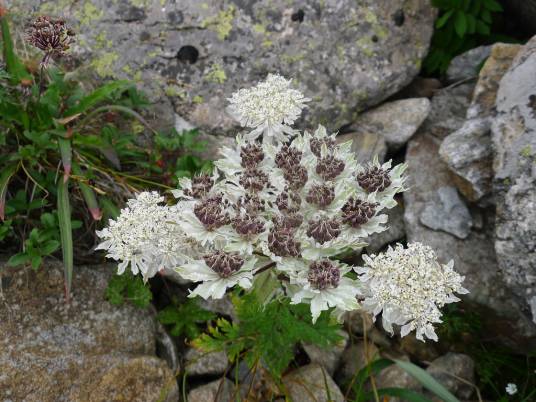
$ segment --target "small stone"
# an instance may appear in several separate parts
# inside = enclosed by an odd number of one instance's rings
[[[328,348],[323,348],[317,345],[311,344],[301,344],[304,350],[312,363],[316,363],[322,365],[330,375],[333,375],[338,367],[342,356],[349,340],[349,334],[345,331],[342,330],[338,332],[343,338],[340,342]]]
[[[413,135],[429,114],[430,110],[430,101],[426,98],[415,98],[413,99],[404,99],[385,103],[360,115],[357,119],[351,126],[351,130],[359,134],[366,133],[375,133],[380,135],[385,139],[387,147],[392,151],[396,151],[406,143]]]
[[[352,145],[351,150],[355,153],[355,157],[358,163],[365,164],[371,162],[377,155],[380,162],[384,161],[387,151],[387,147],[384,138],[375,132],[363,132],[359,133],[349,133],[337,136],[337,141],[339,144],[352,140]]]
[[[218,375],[223,374],[227,368],[228,364],[228,358],[224,351],[216,352],[203,352],[192,348],[187,351],[185,355],[185,369],[189,376]]]
[[[344,402],[344,397],[340,389],[323,367],[317,364],[311,364],[301,367],[291,372],[283,377],[283,382],[288,392],[288,394],[293,402]],[[327,390],[329,390],[329,400]]]
[[[188,393],[188,402],[230,402],[234,401],[233,396],[234,392],[233,391],[234,385],[228,378],[222,378],[201,386],[195,388]]]
[[[474,362],[470,356],[463,354],[450,352],[434,360],[428,367],[426,371],[436,379],[440,383],[452,393],[461,399],[469,399],[472,395],[474,391],[474,387],[467,383],[474,384],[475,380],[475,373],[474,375],[475,366]],[[461,381],[458,377],[466,381]]]
[[[489,57],[491,50],[491,45],[486,46],[481,46],[465,52],[455,57],[450,63],[446,75],[447,80],[449,83],[453,83],[478,76],[478,69],[485,60]]]
[[[421,384],[412,376],[403,369],[394,364],[382,370],[376,377],[376,384],[378,388],[400,388],[407,389],[415,391],[420,391],[422,388]],[[397,401],[400,399],[390,399],[390,401]],[[410,360],[408,359],[401,359],[404,360]]]
[[[463,201],[459,196],[455,187],[442,187],[437,190],[437,199],[431,200],[426,204],[424,209],[420,215],[420,222],[424,225],[434,230],[442,230],[448,233],[452,234],[461,239],[467,238],[470,233],[472,225],[472,219],[469,210]]]
[[[344,383],[350,380],[364,367],[371,362],[378,359],[379,355],[379,350],[373,343],[369,342],[366,345],[364,341],[359,341],[354,344],[350,345],[344,352],[340,371],[338,373],[338,382]]]

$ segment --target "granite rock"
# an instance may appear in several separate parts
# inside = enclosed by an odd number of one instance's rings
[[[222,379],[219,379],[192,389],[188,394],[188,402],[230,402],[234,401],[233,394],[234,396],[234,384],[227,378],[223,377]]]
[[[341,391],[330,375],[319,364],[308,364],[293,371],[283,377],[283,382],[287,390],[290,397],[293,402],[344,402],[344,397]],[[328,400],[328,393],[325,386],[329,389],[330,398]]]
[[[196,349],[192,348],[187,350],[184,357],[185,362],[184,363],[185,369],[189,376],[218,375],[222,374],[226,371],[228,364],[228,359],[226,353],[222,351],[220,352],[202,352]]]
[[[452,393],[461,399],[466,400],[470,398],[474,391],[474,387],[470,385],[475,383],[475,364],[471,357],[464,354],[450,352],[433,360],[426,370],[427,372]]]
[[[457,82],[478,76],[478,69],[482,63],[489,57],[491,50],[491,45],[481,46],[469,50],[453,58],[450,63],[446,73],[446,78],[449,83]]]

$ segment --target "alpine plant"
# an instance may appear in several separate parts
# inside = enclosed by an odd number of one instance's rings
[[[171,192],[177,201],[171,205],[164,204],[164,198],[155,193],[141,193],[122,210],[120,216],[97,234],[103,239],[99,247],[106,250],[108,257],[119,261],[119,274],[129,267],[134,274],[141,274],[145,280],[164,270],[174,270],[183,278],[198,283],[189,295],[205,298],[221,298],[230,288],[252,289],[272,283],[273,289],[267,298],[288,297],[292,303],[309,303],[313,322],[327,309],[339,319],[347,311],[362,309],[376,317],[381,312],[385,329],[392,333],[394,324],[401,326],[402,337],[414,330],[419,339],[437,339],[432,325],[441,322],[440,308],[445,304],[460,300],[453,294],[468,292],[460,285],[464,278],[452,270],[452,262],[442,266],[431,249],[418,243],[403,247],[399,245],[383,254],[364,257],[364,267],[353,267],[338,261],[336,256],[350,250],[357,251],[365,247],[369,236],[387,229],[386,210],[396,206],[395,195],[405,190],[405,163],[393,166],[390,161],[382,164],[376,158],[367,165],[358,164],[350,142],[338,143],[336,136],[320,126],[313,132],[299,132],[291,128],[308,100],[282,76],[270,74],[265,81],[252,88],[238,90],[230,99],[229,113],[251,132],[236,137],[236,146],[223,148],[211,174],[203,173],[191,178],[180,178],[178,189]]]

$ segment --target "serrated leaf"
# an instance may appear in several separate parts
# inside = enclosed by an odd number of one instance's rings
[[[397,360],[395,358],[394,362],[401,368],[416,379],[418,381],[426,388],[440,398],[445,402],[460,402],[458,399],[428,373],[426,371],[412,363],[407,361]]]

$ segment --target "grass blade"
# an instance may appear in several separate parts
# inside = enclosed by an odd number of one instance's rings
[[[59,224],[63,258],[65,291],[66,299],[68,301],[70,297],[73,271],[73,246],[70,207],[68,189],[68,183],[62,180],[58,180],[57,190],[58,204],[57,204]]]
[[[61,155],[62,163],[64,168],[64,172],[63,181],[67,182],[71,171],[72,165],[72,151],[71,140],[59,137],[58,142]]]
[[[115,92],[121,90],[125,90],[132,85],[132,82],[125,80],[111,82],[100,87],[87,96],[81,99],[78,104],[68,109],[64,114],[67,118],[72,115],[83,113],[87,112],[87,110],[96,104],[106,99]]]
[[[423,386],[440,398],[445,402],[461,402],[442,385],[434,379],[431,375],[421,368],[410,362],[398,360],[394,360],[397,365],[408,373],[421,383]]]
[[[95,193],[91,187],[79,179],[78,185],[82,193],[84,199],[86,203],[88,209],[94,220],[100,220],[102,217],[102,212],[99,206]],[[77,163],[73,162],[73,171],[75,175],[80,177],[85,178],[80,168]]]
[[[0,10],[5,14],[0,14],[0,26],[3,42],[3,55],[7,70],[11,77],[11,82],[14,84],[18,84],[23,79],[32,79],[20,60],[15,53],[13,47],[13,43],[6,14],[6,10]]]
[[[5,217],[5,207],[7,191],[8,185],[11,178],[18,168],[18,164],[15,164],[3,169],[0,175],[0,220],[4,221]]]

